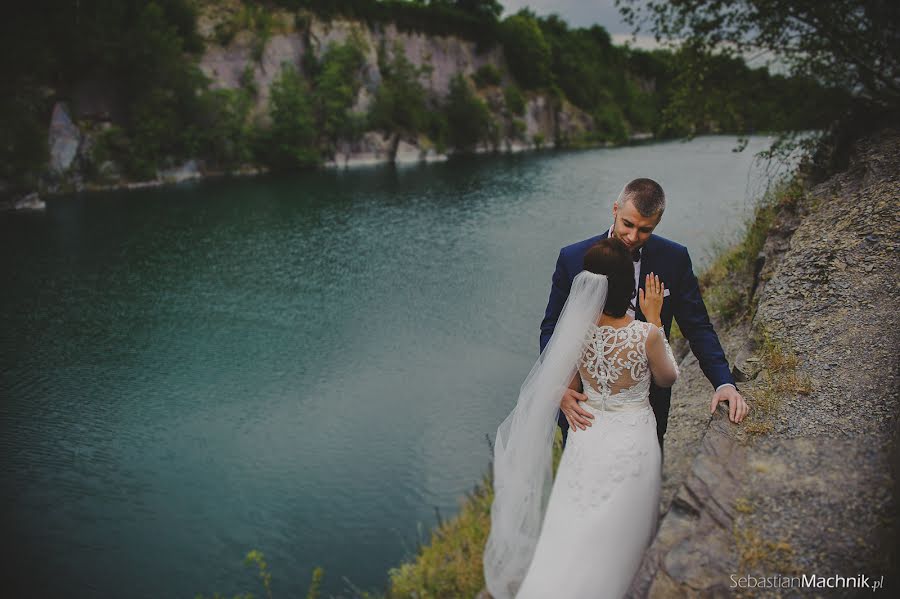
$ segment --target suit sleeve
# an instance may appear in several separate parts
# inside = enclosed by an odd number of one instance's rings
[[[542,353],[552,335],[561,312],[571,288],[571,280],[566,269],[562,253],[560,252],[552,278],[550,294],[544,317],[540,326],[540,350]]]
[[[727,360],[717,335],[710,321],[706,307],[702,299],[697,278],[694,274],[690,257],[684,248],[680,266],[681,274],[678,297],[674,307],[674,316],[684,336],[688,340],[691,350],[697,358],[703,373],[715,388],[727,383],[734,384]]]

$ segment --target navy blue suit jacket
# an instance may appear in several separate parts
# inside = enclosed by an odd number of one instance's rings
[[[735,384],[724,352],[708,316],[687,249],[682,245],[652,234],[643,247],[641,258],[640,287],[644,288],[645,276],[651,272],[657,274],[670,292],[664,299],[660,317],[668,339],[673,317],[697,358],[703,372],[714,388],[727,383]],[[589,248],[609,235],[607,233],[564,247],[560,252],[552,279],[551,291],[544,318],[541,324],[540,347],[542,352],[551,337],[576,275],[583,270],[583,258]],[[671,390],[653,386],[650,397],[660,428],[660,441],[665,430]],[[639,320],[645,320],[638,305],[635,316]],[[561,427],[567,424],[561,417]]]

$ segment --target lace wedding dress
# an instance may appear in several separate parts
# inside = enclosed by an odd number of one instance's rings
[[[545,599],[551,597],[570,599],[604,599],[624,596],[655,531],[661,480],[661,453],[657,438],[655,417],[649,403],[652,361],[654,373],[667,372],[673,381],[678,369],[661,329],[644,322],[634,321],[621,328],[591,325],[577,368],[588,400],[580,405],[593,414],[592,427],[569,432],[567,443],[556,474],[533,559],[516,597],[520,599]]]

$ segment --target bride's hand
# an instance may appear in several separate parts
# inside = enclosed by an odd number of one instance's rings
[[[651,273],[646,276],[645,288],[639,290],[639,298],[640,308],[647,322],[658,326],[662,326],[660,314],[663,302],[665,287],[657,275]]]

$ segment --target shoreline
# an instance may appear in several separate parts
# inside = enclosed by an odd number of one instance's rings
[[[0,212],[31,212],[44,210],[46,206],[44,200],[65,197],[76,194],[117,191],[132,191],[173,186],[183,183],[232,178],[251,178],[277,172],[260,165],[248,165],[232,170],[204,169],[200,161],[188,160],[180,166],[159,171],[158,178],[138,181],[121,180],[110,183],[81,182],[62,184],[12,195],[0,200]],[[575,143],[539,146],[532,144],[505,144],[499,147],[480,147],[470,152],[453,152],[438,154],[431,151],[413,157],[408,155],[398,156],[393,160],[380,156],[371,156],[367,153],[358,153],[341,161],[333,159],[311,168],[299,170],[292,172],[331,172],[389,166],[406,167],[442,163],[466,157],[495,156],[504,156],[553,151],[581,151],[601,149],[617,149],[678,141],[683,138],[658,138],[649,133],[635,133],[624,143],[603,142]],[[712,132],[696,136],[690,139],[705,137],[739,137],[735,132]],[[758,132],[753,136],[771,136],[778,132]]]

